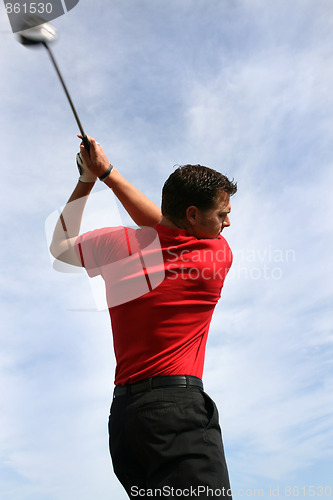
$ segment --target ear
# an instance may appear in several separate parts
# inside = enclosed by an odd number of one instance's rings
[[[198,218],[198,213],[199,209],[195,206],[189,206],[186,210],[186,219],[189,223],[191,226],[195,226],[197,222]]]

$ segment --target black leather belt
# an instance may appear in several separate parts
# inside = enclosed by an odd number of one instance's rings
[[[121,396],[128,395],[132,395],[140,393],[149,391],[153,389],[159,388],[174,387],[196,387],[203,390],[203,384],[201,379],[197,377],[193,376],[183,375],[171,375],[169,376],[162,376],[154,377],[130,384],[122,386],[116,386],[114,390],[114,398]]]

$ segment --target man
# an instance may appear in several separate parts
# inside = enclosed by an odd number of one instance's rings
[[[112,327],[116,361],[115,390],[109,420],[110,449],[115,473],[131,498],[142,497],[194,496],[198,498],[231,497],[231,493],[216,405],[204,391],[201,379],[203,370],[205,349],[210,321],[232,259],[230,248],[220,232],[230,225],[230,198],[237,190],[236,184],[214,170],[198,165],[188,165],[176,169],[164,184],[162,195],[162,211],[125,179],[110,164],[103,149],[90,137],[90,157],[81,143],[80,150],[82,175],[57,224],[50,249],[56,258],[78,266],[84,266],[90,276],[101,275],[105,282]],[[79,235],[81,220],[86,200],[98,177],[112,189],[139,228],[106,228]],[[158,235],[159,246],[153,245]]]

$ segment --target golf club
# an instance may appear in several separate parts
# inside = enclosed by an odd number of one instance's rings
[[[27,20],[24,21],[23,29],[17,33],[19,42],[24,45],[33,46],[43,45],[47,51],[64,90],[78,126],[82,137],[82,141],[86,150],[90,152],[90,144],[81,123],[68,90],[62,76],[53,54],[48,44],[57,39],[57,33],[55,28],[50,23],[46,23],[41,19],[31,15]]]

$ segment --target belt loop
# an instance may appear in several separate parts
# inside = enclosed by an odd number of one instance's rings
[[[149,387],[149,391],[152,391],[152,387],[153,389],[152,384],[152,378],[149,378],[148,381]]]
[[[186,375],[185,374],[186,384],[186,389],[189,389],[190,385],[189,381],[189,377]]]
[[[131,386],[132,385],[128,384],[126,386],[126,398],[128,398],[130,396],[131,392]]]

